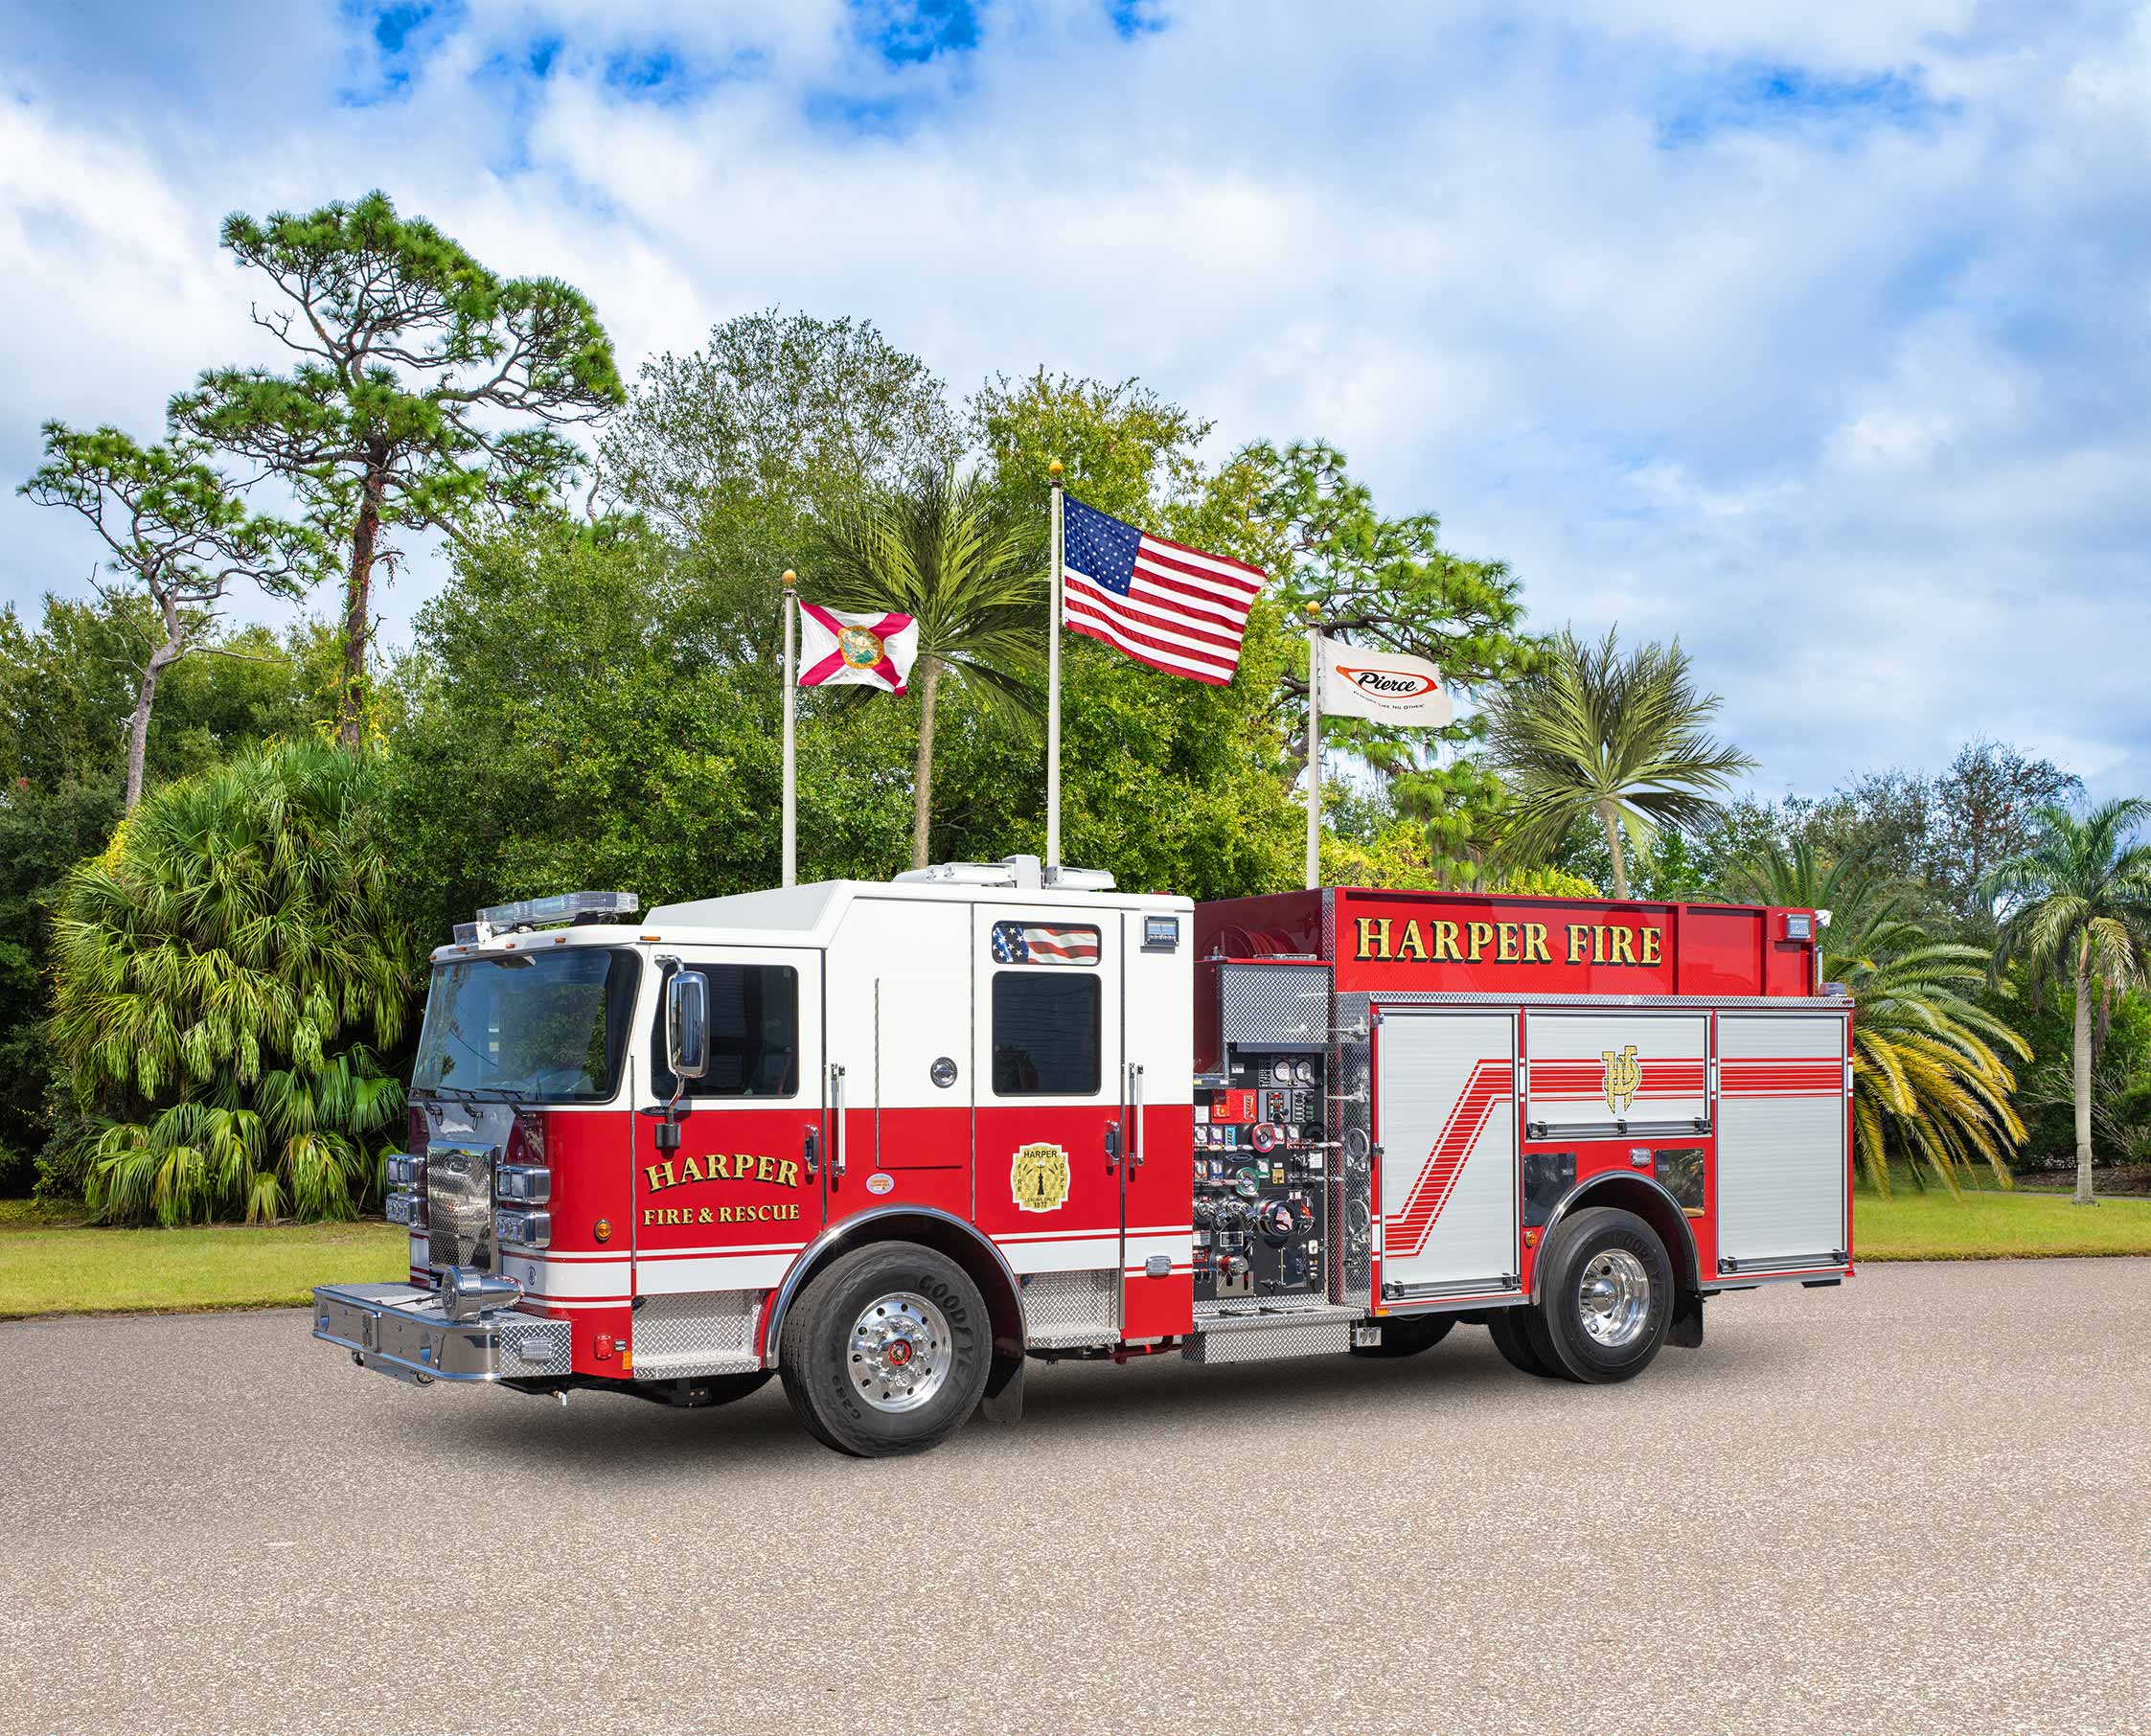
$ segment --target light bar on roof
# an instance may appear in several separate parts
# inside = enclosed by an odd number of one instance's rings
[[[493,932],[521,927],[536,927],[571,923],[584,918],[630,918],[639,907],[639,900],[631,893],[612,891],[577,891],[482,908],[476,922]]]

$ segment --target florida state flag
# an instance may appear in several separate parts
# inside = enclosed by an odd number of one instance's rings
[[[798,604],[802,630],[799,687],[858,683],[878,687],[901,696],[906,692],[905,681],[919,648],[916,618],[901,613],[877,614],[837,611],[803,603]]]

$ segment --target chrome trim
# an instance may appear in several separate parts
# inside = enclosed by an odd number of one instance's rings
[[[1841,1282],[1856,1275],[1847,1264],[1835,1268],[1823,1268],[1795,1271],[1728,1274],[1704,1283],[1700,1292],[1706,1297],[1751,1290],[1768,1284],[1799,1283],[1805,1285],[1814,1285],[1819,1273]]]
[[[498,1210],[494,1219],[496,1245],[503,1249],[519,1248],[534,1249],[548,1246],[551,1235],[551,1214],[544,1210]]]
[[[1545,1266],[1544,1253],[1554,1233],[1569,1210],[1584,1196],[1603,1184],[1615,1180],[1643,1185],[1660,1194],[1681,1224],[1688,1258],[1688,1268],[1694,1272],[1699,1290],[1704,1282],[1693,1232],[1678,1200],[1655,1176],[1631,1170],[1603,1171],[1578,1183],[1554,1208],[1542,1229],[1528,1300],[1535,1306],[1542,1301]],[[1681,1289],[1682,1268],[1676,1264],[1674,1274],[1676,1292]],[[1675,1249],[1667,1249],[1669,1258],[1675,1257]]]
[[[520,1282],[474,1268],[449,1267],[441,1270],[441,1284],[437,1298],[444,1313],[452,1322],[465,1323],[477,1319],[481,1314],[500,1309],[513,1309],[524,1292]]]
[[[385,1180],[390,1186],[407,1188],[423,1187],[426,1158],[423,1154],[390,1154],[386,1160]]]
[[[523,1205],[543,1205],[549,1202],[552,1183],[550,1168],[542,1165],[503,1165],[495,1169],[495,1200]]]
[[[845,1117],[844,1066],[831,1062],[828,1067],[832,1128],[831,1175],[841,1177],[847,1171],[847,1146]]]
[[[1842,1270],[1850,1264],[1845,1250],[1835,1249],[1807,1255],[1782,1256],[1749,1260],[1720,1257],[1717,1263],[1719,1276],[1746,1277],[1745,1267],[1751,1264],[1769,1273],[1784,1272],[1807,1275],[1818,1270]]]
[[[887,1205],[861,1212],[826,1226],[799,1254],[773,1293],[765,1313],[763,1367],[777,1367],[777,1348],[786,1313],[815,1261],[833,1245],[849,1238],[859,1226],[895,1217],[925,1218],[953,1225],[992,1254],[1018,1313],[1018,1334],[1027,1345],[1028,1334],[1020,1285],[998,1246],[972,1223],[939,1208],[922,1205]]]
[[[1531,1117],[1524,1120],[1524,1141],[1535,1144],[1613,1141],[1632,1138],[1667,1139],[1694,1139],[1711,1136],[1715,1131],[1714,1122],[1708,1117],[1663,1121],[1634,1120],[1594,1122],[1554,1123]]]
[[[1463,1296],[1485,1298],[1516,1295],[1521,1288],[1517,1275],[1504,1273],[1497,1276],[1465,1280],[1451,1280],[1420,1284],[1384,1285],[1384,1303],[1394,1301],[1441,1300]]]
[[[312,1336],[350,1352],[361,1367],[412,1383],[478,1382],[568,1375],[571,1371],[570,1323],[505,1308],[462,1322],[448,1317],[434,1292],[404,1283],[316,1287],[313,1291]]]

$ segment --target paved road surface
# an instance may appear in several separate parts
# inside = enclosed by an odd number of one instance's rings
[[[1705,1351],[1669,1351],[1635,1384],[1592,1390],[1515,1376],[1475,1329],[1412,1361],[1033,1368],[1027,1420],[1014,1434],[977,1425],[925,1459],[862,1465],[811,1444],[773,1386],[734,1409],[683,1414],[589,1394],[566,1406],[486,1390],[412,1390],[353,1369],[289,1313],[0,1326],[0,1731],[187,1732],[1001,1730],[1621,1732],[2121,1732],[2151,1729],[2151,1261],[1874,1268],[1842,1291],[1770,1291],[1713,1303]]]

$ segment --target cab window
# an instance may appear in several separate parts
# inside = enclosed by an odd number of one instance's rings
[[[792,1097],[799,1089],[798,974],[791,966],[695,963],[690,966],[709,978],[710,1065],[701,1079],[689,1083],[690,1097]],[[670,1100],[675,1084],[667,1063],[662,995],[651,1030],[651,1086],[656,1100]]]
[[[996,1096],[1089,1096],[1099,1092],[1101,1063],[1101,990],[1098,976],[1025,971],[1001,971],[994,976],[992,995],[993,1090]]]

